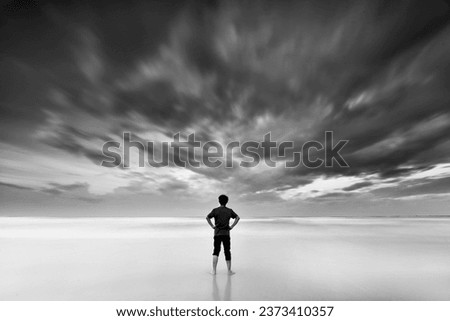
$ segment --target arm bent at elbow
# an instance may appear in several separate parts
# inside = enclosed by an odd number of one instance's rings
[[[207,216],[206,219],[208,223],[211,227],[213,229],[215,229],[215,227],[212,223],[210,218]]]
[[[236,214],[236,218],[235,218],[233,223],[230,227],[230,230],[234,228],[238,223],[240,219],[241,218],[237,215]]]

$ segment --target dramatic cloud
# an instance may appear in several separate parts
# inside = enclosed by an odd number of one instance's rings
[[[111,2],[28,2],[14,1],[4,6],[0,28],[1,60],[0,100],[1,188],[9,194],[19,189],[23,202],[36,202],[59,206],[57,199],[92,203],[93,215],[111,214],[113,206],[120,215],[136,215],[138,209],[151,208],[147,215],[192,215],[221,193],[228,193],[238,206],[257,208],[255,215],[307,215],[360,214],[353,208],[373,208],[375,201],[383,202],[386,214],[404,208],[403,212],[431,195],[434,201],[430,208],[432,213],[442,213],[442,205],[448,205],[450,189],[450,41],[450,9],[445,2],[327,1],[318,3],[306,1],[178,1],[117,3]],[[161,142],[169,142],[177,132],[184,141],[193,131],[202,143],[213,140],[225,145],[232,141],[262,140],[268,131],[276,142],[293,141],[297,149],[310,140],[324,142],[325,131],[333,131],[334,141],[348,140],[341,153],[349,167],[330,166],[286,168],[284,157],[275,158],[276,168],[261,164],[255,167],[179,168],[171,161],[168,167],[138,167],[138,149],[134,149],[128,166],[101,167],[102,147],[106,141],[122,141],[124,132],[130,132],[132,139],[145,145],[147,141],[155,142],[155,154],[161,154]],[[17,198],[11,198],[6,210],[21,206]],[[182,152],[183,157],[192,159],[200,156]],[[133,202],[137,209],[126,212]],[[235,166],[243,159],[235,158]]]

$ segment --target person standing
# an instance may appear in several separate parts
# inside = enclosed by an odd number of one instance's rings
[[[214,230],[214,237],[213,264],[213,269],[212,274],[215,275],[217,268],[218,258],[221,248],[221,244],[223,244],[224,251],[228,272],[230,275],[235,273],[231,269],[231,245],[230,232],[236,225],[239,222],[240,218],[234,211],[226,206],[229,200],[226,195],[220,195],[218,199],[220,206],[212,210],[206,217],[207,222]],[[234,219],[233,223],[230,227],[230,219]],[[211,219],[214,219],[214,225],[211,220]]]

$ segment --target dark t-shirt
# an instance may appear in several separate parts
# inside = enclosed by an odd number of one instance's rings
[[[229,235],[230,233],[230,228],[229,224],[230,218],[236,219],[237,215],[232,209],[222,206],[221,206],[212,210],[210,214],[207,215],[208,218],[214,218],[215,228],[214,234],[215,236],[220,235]]]

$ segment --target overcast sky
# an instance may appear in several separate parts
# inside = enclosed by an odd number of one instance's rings
[[[97,1],[93,4],[58,1],[14,1],[3,6],[0,28],[0,215],[105,216],[204,216],[217,202],[217,196],[223,192],[230,196],[230,207],[242,216],[417,215],[449,214],[450,201],[450,10],[444,1],[277,1],[269,2],[247,1],[190,1]],[[252,168],[182,168],[174,166],[161,168],[132,166],[128,169],[100,166],[103,142],[114,140],[119,141],[126,130],[138,141],[169,141],[177,131],[184,135],[195,132],[202,141],[215,140],[225,144],[233,140],[260,140],[268,131],[277,142],[291,140],[300,145],[309,140],[323,141],[324,131],[333,131],[335,140],[349,140],[341,152],[350,167],[286,168],[280,159],[275,168],[262,165]]]

